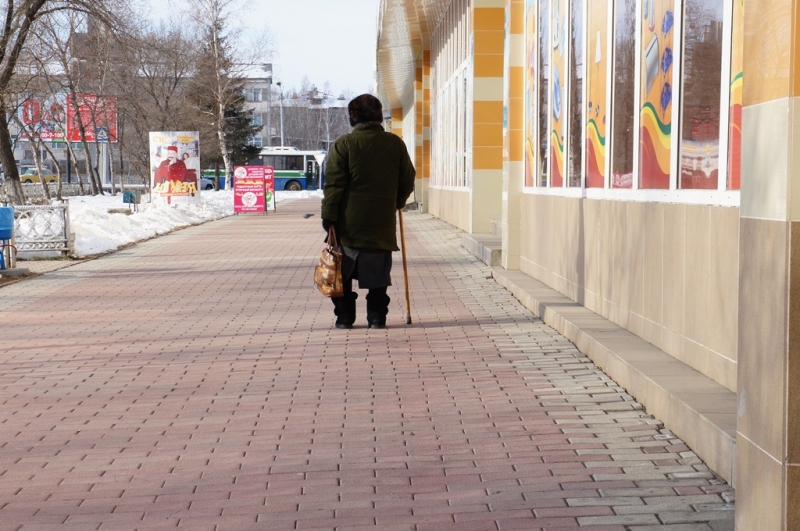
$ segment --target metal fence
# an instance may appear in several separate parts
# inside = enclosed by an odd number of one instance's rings
[[[15,237],[15,243],[18,253],[37,251],[54,251],[64,253],[70,253],[72,246],[69,230],[69,219],[68,202],[49,205],[31,205],[15,206],[15,225],[14,229]]]

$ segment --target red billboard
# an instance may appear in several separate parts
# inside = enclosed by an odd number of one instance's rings
[[[78,93],[74,100],[71,94],[67,94],[67,139],[71,142],[81,142],[80,126],[83,125],[86,142],[110,142],[114,143],[118,141],[117,118],[117,98],[113,96],[106,96],[84,93]]]
[[[59,93],[55,95],[42,97],[31,95],[25,98],[19,106],[18,113],[19,120],[25,126],[20,133],[22,138],[27,140],[30,132],[40,139],[46,141],[64,141],[65,103],[65,93]]]

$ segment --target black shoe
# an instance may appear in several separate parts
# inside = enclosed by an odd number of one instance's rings
[[[335,322],[335,328],[340,329],[350,329],[354,328],[352,323],[341,323],[337,322],[336,324]]]
[[[386,328],[386,324],[385,319],[384,321],[380,321],[368,322],[368,328],[371,329],[384,329]]]

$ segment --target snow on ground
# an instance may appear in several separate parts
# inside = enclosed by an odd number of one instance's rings
[[[220,191],[212,192],[202,191],[201,196],[201,203],[194,205],[172,205],[149,203],[144,194],[138,211],[131,214],[117,213],[109,213],[109,209],[122,209],[128,205],[122,204],[122,195],[84,196],[69,197],[70,230],[75,236],[73,256],[82,257],[113,251],[125,245],[167,233],[175,229],[233,215],[233,191]],[[296,192],[277,191],[275,195],[278,203],[304,198],[321,197],[323,192],[316,190]]]

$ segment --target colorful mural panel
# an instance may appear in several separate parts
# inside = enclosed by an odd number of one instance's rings
[[[560,187],[564,185],[565,167],[566,131],[568,119],[568,107],[566,87],[569,75],[566,65],[569,27],[568,8],[567,0],[552,0],[551,30],[551,38],[549,44],[552,51],[550,84],[551,97],[550,134],[550,174],[552,187]]]
[[[537,0],[526,0],[525,9],[525,55],[524,99],[525,155],[524,164],[525,170],[524,185],[528,187],[534,186],[537,169],[537,135],[538,114],[537,110],[538,90],[537,76],[538,50],[537,21]]]
[[[587,91],[587,111],[585,123],[586,163],[586,187],[603,187],[606,179],[606,153],[608,98],[607,73],[608,59],[610,55],[608,47],[609,7],[609,0],[593,0],[589,3],[587,25],[587,59],[586,63]]]
[[[668,189],[670,185],[670,175],[673,87],[673,62],[675,13],[673,0],[643,0],[642,6],[641,33],[642,53],[639,158],[640,188]]]
[[[739,190],[741,173],[741,152],[742,140],[741,136],[742,116],[743,52],[744,12],[744,0],[734,0],[732,24],[733,28],[731,62],[730,99],[728,174],[727,188],[731,190]]]

